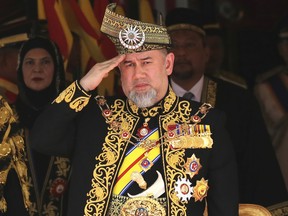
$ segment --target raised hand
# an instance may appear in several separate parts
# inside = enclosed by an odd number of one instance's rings
[[[109,60],[99,63],[95,64],[84,77],[80,80],[80,84],[84,90],[89,91],[93,90],[100,84],[103,79],[103,78],[107,77],[109,72],[111,71],[116,67],[125,59],[125,55],[119,55]]]

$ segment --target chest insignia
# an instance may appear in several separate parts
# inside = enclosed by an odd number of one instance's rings
[[[192,183],[187,179],[183,178],[176,180],[175,188],[176,194],[180,201],[188,202],[192,196],[193,192],[193,190]]]
[[[208,180],[205,180],[203,177],[199,182],[199,179],[196,183],[196,187],[195,185],[194,190],[193,196],[195,199],[195,201],[201,201],[207,196],[208,188],[209,190],[208,184]]]
[[[184,166],[186,171],[185,173],[189,175],[191,177],[189,178],[193,178],[196,174],[197,175],[199,171],[202,167],[200,163],[200,159],[198,157],[197,159],[194,153],[190,158],[187,158],[187,160]]]
[[[169,143],[171,147],[175,149],[180,148],[180,149],[195,148],[212,148],[213,143],[213,139],[211,137],[210,125],[198,124],[197,125],[191,124],[173,124],[168,126],[167,137]]]

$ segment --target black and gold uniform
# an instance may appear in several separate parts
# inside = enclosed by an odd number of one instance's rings
[[[171,43],[165,27],[153,24],[139,22],[115,13],[116,4],[111,3],[107,6],[101,27],[101,31],[107,35],[115,45],[119,54],[125,54],[97,64],[79,81],[74,82],[60,94],[46,110],[37,119],[31,133],[31,142],[34,150],[53,155],[66,155],[71,158],[73,170],[70,183],[68,206],[68,215],[103,216],[127,215],[174,216],[203,215],[206,208],[210,215],[238,215],[238,187],[235,154],[231,143],[224,126],[224,117],[222,113],[213,109],[210,104],[193,102],[178,98],[169,85],[167,76],[172,71],[173,59],[173,54],[166,52]],[[119,65],[123,90],[128,97],[112,97],[94,96],[90,90],[97,90],[98,85],[109,71]],[[142,67],[136,67],[136,64],[152,66],[149,71],[150,77],[144,82],[150,82],[143,91],[135,88],[128,93],[125,88],[137,81],[141,87],[146,84],[136,76],[129,76],[135,72],[129,72],[130,66],[135,65],[135,71],[143,76],[149,76]],[[140,105],[138,100],[146,100],[141,97],[135,99],[131,95],[134,91],[142,95],[151,94],[146,98],[150,102]],[[150,60],[158,63],[150,65]],[[153,92],[157,95],[152,97]]]
[[[44,187],[40,195],[37,189],[38,186],[34,167],[32,163],[31,150],[26,142],[23,129],[19,128],[19,124],[18,117],[4,98],[0,95],[0,133],[1,137],[0,152],[0,159],[1,163],[0,170],[0,215],[10,216],[41,215],[55,215],[56,212],[62,212],[61,208],[63,200],[62,195],[65,189],[70,167],[69,160],[58,157],[52,157],[49,166]]]
[[[32,131],[32,146],[37,150],[51,154],[70,155],[73,162],[73,170],[69,194],[68,215],[142,215],[139,213],[147,212],[151,215],[202,215],[207,201],[209,215],[238,215],[238,198],[237,172],[234,152],[226,131],[223,126],[223,114],[211,108],[209,104],[201,104],[178,98],[169,86],[165,97],[153,107],[139,109],[130,99],[97,96],[93,98],[90,94],[84,91],[76,81],[58,96],[48,109],[38,118]],[[124,174],[134,165],[133,172],[125,179]],[[130,157],[134,149],[141,151]],[[152,139],[145,140],[150,134]],[[138,177],[140,172],[144,178]],[[156,185],[152,191],[148,189]],[[36,144],[41,140],[41,145]],[[126,163],[129,157],[128,166]],[[223,206],[231,206],[227,208]]]

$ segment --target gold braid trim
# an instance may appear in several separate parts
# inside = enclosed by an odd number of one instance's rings
[[[13,112],[11,108],[5,100],[0,96],[1,105],[0,109],[1,129],[6,129],[2,141],[0,145],[0,160],[1,164],[0,171],[0,183],[2,188],[4,188],[6,183],[8,174],[11,168],[15,169],[19,179],[22,191],[23,198],[25,207],[28,209],[31,204],[29,197],[30,196],[28,179],[27,168],[25,161],[26,159],[23,135],[19,130],[16,135],[11,136],[10,133],[11,127],[11,123],[17,122],[17,116]],[[7,212],[7,204],[4,197],[3,191],[1,189],[0,194],[1,198],[0,199],[0,212]]]
[[[201,102],[206,103],[204,102],[211,104],[212,107],[215,107],[216,102],[217,84],[217,83],[210,79],[206,77],[205,76],[204,81],[203,89],[202,91]]]
[[[128,112],[124,111],[125,103],[123,100],[117,99],[111,108],[112,114],[106,118],[106,122],[108,125],[108,132],[103,145],[103,152],[96,156],[96,164],[93,173],[92,188],[87,195],[88,197],[84,211],[84,216],[101,216],[106,214],[108,209],[108,201],[111,197],[112,190],[109,190],[114,183],[119,166],[119,161],[123,160],[125,148],[128,139],[121,136],[121,132],[126,131],[132,134],[135,124],[138,124]],[[169,215],[176,215],[187,216],[187,206],[188,201],[179,199],[175,190],[175,184],[179,178],[186,178],[185,163],[184,157],[185,155],[185,149],[176,149],[170,148],[169,142],[164,135],[168,130],[168,125],[185,122],[189,123],[191,119],[192,109],[188,101],[181,101],[172,110],[173,103],[178,99],[173,91],[171,91],[164,100],[164,110],[159,119],[161,143],[162,143],[161,154],[166,157],[162,159],[165,164],[164,171],[166,175],[166,188],[168,200],[167,209],[170,210]],[[127,105],[132,109],[132,113],[137,115],[138,111],[141,111],[129,100]],[[147,115],[155,116],[155,112],[159,114],[159,107],[156,105],[156,110],[150,111],[148,109]],[[104,108],[106,104],[105,102],[101,104]]]
[[[6,212],[7,210],[7,205],[6,201],[4,197],[4,187],[6,183],[8,174],[11,167],[13,153],[12,155],[12,150],[9,144],[9,138],[11,127],[11,123],[16,121],[16,118],[15,118],[12,110],[5,99],[0,95],[0,128],[1,134],[3,130],[3,137],[1,138],[0,149],[0,185],[1,188],[0,193],[0,212]]]
[[[31,206],[30,195],[29,189],[31,186],[29,182],[28,171],[25,161],[27,161],[27,158],[24,146],[24,142],[23,135],[19,133],[20,134],[13,136],[10,140],[9,139],[10,145],[13,149],[13,162],[12,166],[15,170],[18,176],[21,186],[24,203],[24,204],[27,209]]]
[[[54,216],[58,215],[61,210],[63,200],[62,199],[63,194],[67,189],[67,185],[66,184],[68,180],[71,167],[69,158],[59,157],[53,156],[50,160],[51,170],[51,174],[47,183],[46,192],[50,194],[49,198],[42,201],[42,210],[41,214],[44,215],[51,216],[49,215]],[[57,187],[57,183],[62,184],[62,186]],[[52,172],[56,174],[55,177],[52,173]],[[57,188],[59,189],[61,190],[57,190]],[[63,187],[65,188],[60,188]],[[32,208],[31,211],[33,210]]]
[[[68,103],[70,108],[76,112],[78,112],[82,110],[88,103],[91,96],[80,87],[82,86],[79,85],[77,80],[71,84],[62,92],[59,95],[53,102],[54,103],[60,103],[64,101],[64,102]],[[77,89],[81,91],[84,95],[85,96],[80,96],[74,99],[75,93],[77,90]]]
[[[186,178],[184,167],[185,161],[184,159],[185,149],[177,149],[170,148],[169,143],[166,139],[162,139],[163,147],[163,151],[162,155],[165,155],[165,160],[167,164],[164,171],[167,175],[167,181],[166,188],[167,194],[171,202],[168,202],[168,209],[170,209],[170,215],[181,215],[186,216],[186,212],[187,208],[186,206],[187,202],[183,201],[180,201],[176,194],[175,187],[176,181],[180,178]],[[179,103],[178,102],[178,107],[174,111],[167,114],[167,115],[163,116],[162,115],[158,122],[162,123],[162,127],[165,131],[160,133],[165,133],[168,129],[168,125],[178,123],[185,122],[189,122],[192,110],[188,101],[183,101]]]
[[[133,129],[133,120],[131,115],[124,111],[125,103],[123,100],[117,99],[111,107],[112,115],[106,118],[106,122],[108,123],[108,132],[105,138],[105,143],[103,143],[103,152],[96,156],[96,163],[94,171],[93,170],[92,188],[87,195],[88,197],[84,211],[84,216],[99,216],[106,215],[107,207],[108,209],[107,201],[111,195],[112,191],[109,191],[116,177],[117,169],[119,170],[118,161],[122,160],[124,156],[123,152],[127,142],[127,139],[122,138],[120,135],[122,130],[131,132]],[[118,123],[122,125],[119,127],[114,127],[114,125]]]

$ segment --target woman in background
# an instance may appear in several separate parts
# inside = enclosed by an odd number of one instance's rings
[[[31,149],[29,145],[29,132],[38,116],[45,108],[65,87],[65,78],[63,61],[58,48],[55,43],[48,39],[38,37],[30,39],[23,44],[19,52],[17,74],[19,93],[15,105],[16,112],[19,116],[18,131],[24,139],[24,154],[21,163],[27,167],[27,170],[11,166],[6,180],[4,186],[2,197],[6,202],[6,210],[0,206],[1,211],[0,215],[19,215],[23,216],[28,215],[65,215],[65,196],[70,169],[70,163],[68,159],[63,157],[54,157],[42,154]],[[23,172],[27,172],[27,178],[23,179],[19,173]],[[26,196],[30,200],[23,200]]]

